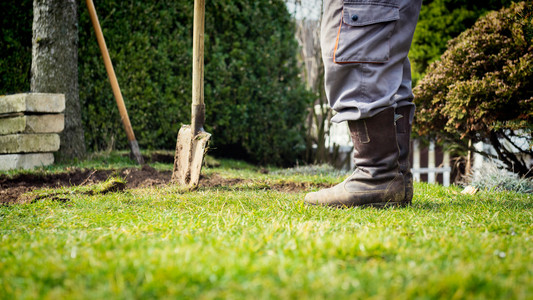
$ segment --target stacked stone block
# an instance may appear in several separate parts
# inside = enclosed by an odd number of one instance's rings
[[[63,94],[28,93],[4,96],[0,96],[0,170],[5,170],[21,168],[26,169],[53,164],[54,160],[53,152],[59,150],[60,146],[59,134],[64,128],[64,119],[65,99]]]

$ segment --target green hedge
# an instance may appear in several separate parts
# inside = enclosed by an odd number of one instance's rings
[[[32,40],[32,10],[33,4],[32,0],[5,1],[0,1],[0,10],[2,14],[0,21],[1,34],[0,35],[0,95],[7,94],[26,92],[30,90],[30,76],[31,62]]]
[[[219,0],[206,3],[205,101],[206,105],[206,130],[213,134],[211,152],[223,155],[242,155],[256,162],[278,164],[295,162],[305,147],[303,124],[311,97],[300,80],[297,62],[297,44],[294,38],[294,25],[282,0]],[[192,1],[183,0],[148,2],[137,0],[123,1],[97,1],[96,7],[137,139],[142,149],[174,149],[179,126],[190,123],[192,40]],[[80,89],[86,138],[89,149],[126,148],[127,143],[86,8],[80,5],[80,46],[79,51]]]

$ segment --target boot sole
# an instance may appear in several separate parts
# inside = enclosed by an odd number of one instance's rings
[[[401,202],[396,202],[376,203],[372,203],[361,205],[359,206],[362,207],[384,208],[386,208],[401,207],[401,208],[410,206],[412,202],[408,201],[403,201]]]
[[[357,205],[348,206],[344,205],[326,205],[316,204],[305,202],[305,205],[312,206],[321,206],[325,207],[342,208],[359,207],[364,208],[370,208],[368,207],[382,209],[398,207],[402,208],[407,207],[411,205],[411,201],[402,201],[400,202],[386,202],[372,203]]]

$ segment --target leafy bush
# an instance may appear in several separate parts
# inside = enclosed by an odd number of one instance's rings
[[[2,33],[0,36],[0,95],[7,94],[26,92],[30,90],[30,76],[32,48],[32,14],[33,0],[21,0],[19,1],[0,1],[0,10],[2,13],[2,18],[0,18],[0,28],[2,28]]]
[[[218,0],[206,4],[205,75],[206,129],[214,135],[211,146],[214,153],[223,155],[240,154],[256,162],[277,164],[294,162],[305,147],[303,126],[310,97],[298,75],[297,56],[297,44],[294,38],[294,25],[282,0]],[[192,1],[156,1],[124,0],[120,1],[101,1],[97,3],[97,10],[137,139],[143,149],[173,149],[180,124],[190,124],[192,40]],[[86,138],[90,149],[125,148],[127,144],[90,21],[83,5],[80,16],[80,97],[82,101]]]
[[[513,1],[509,0],[426,0],[423,3],[420,15],[409,56],[411,60],[413,69],[413,79],[415,83],[423,76],[429,64],[437,60],[442,54],[446,50],[447,42],[472,26],[479,17],[491,10],[498,9],[504,6],[507,6]]]
[[[434,63],[429,67],[427,75],[422,79],[414,90],[419,109],[416,120],[416,129],[419,135],[436,135],[443,139],[453,142],[464,149],[468,148],[468,141],[482,141],[492,144],[498,158],[504,162],[508,169],[522,175],[533,176],[523,158],[516,154],[517,149],[522,155],[533,155],[532,145],[533,135],[533,52],[533,4],[529,2],[522,2],[505,9],[491,13],[477,21],[474,26],[449,43],[447,51],[442,55],[441,60]],[[519,145],[518,141],[526,139],[528,145]],[[514,150],[504,146],[502,141],[511,144]],[[491,156],[490,152],[484,155]]]

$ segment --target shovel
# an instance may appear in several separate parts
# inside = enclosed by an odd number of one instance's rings
[[[207,144],[212,134],[206,132],[203,128],[205,120],[204,89],[203,83],[204,75],[204,33],[205,11],[205,0],[194,0],[193,48],[193,67],[192,90],[192,102],[191,125],[183,125],[180,129],[178,134],[175,155],[173,172],[171,181],[179,184],[183,186],[194,187],[198,185],[203,160]]]

